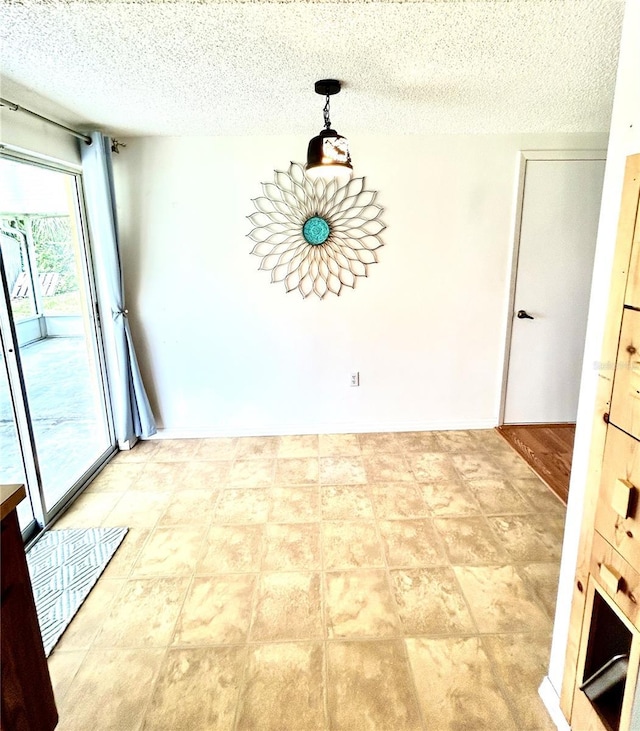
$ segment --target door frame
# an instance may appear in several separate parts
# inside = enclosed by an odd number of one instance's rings
[[[511,226],[511,246],[509,264],[509,274],[507,304],[504,327],[504,345],[498,415],[498,426],[504,425],[504,420],[514,320],[514,311],[519,259],[520,240],[527,165],[529,161],[562,161],[599,160],[606,161],[606,150],[521,150],[517,156],[517,172]]]
[[[56,505],[47,509],[40,473],[34,436],[31,421],[26,387],[22,371],[19,340],[13,319],[9,317],[11,328],[6,328],[11,337],[4,344],[14,350],[11,364],[7,361],[9,384],[12,400],[17,394],[17,402],[13,407],[26,478],[37,494],[39,505],[33,505],[34,519],[31,528],[22,534],[28,546],[46,529],[50,527],[82,492],[95,475],[101,471],[117,450],[110,385],[106,365],[105,343],[99,313],[99,293],[97,288],[95,267],[85,202],[83,172],[82,165],[63,161],[3,143],[0,147],[0,158],[22,163],[73,176],[76,225],[83,244],[79,262],[86,294],[90,301],[89,329],[95,347],[97,376],[104,406],[109,446],[103,453],[69,488]],[[8,304],[9,296],[8,289],[5,293]]]

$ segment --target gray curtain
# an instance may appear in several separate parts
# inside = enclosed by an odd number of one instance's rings
[[[120,445],[131,444],[138,437],[149,437],[156,433],[156,425],[144,387],[136,357],[125,307],[122,269],[120,258],[111,155],[111,139],[98,132],[92,132],[92,144],[81,143],[84,187],[88,221],[97,279],[111,394],[114,413],[116,436]]]

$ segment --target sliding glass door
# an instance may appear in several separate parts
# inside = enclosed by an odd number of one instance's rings
[[[0,371],[0,413],[3,443],[0,472],[4,483],[10,473],[28,484],[32,512],[21,510],[21,526],[26,529],[31,521],[38,527],[48,524],[115,449],[106,386],[90,252],[83,217],[81,179],[80,172],[4,156],[0,160],[0,266],[3,282],[3,295],[0,299],[4,385]],[[17,465],[22,464],[22,479]],[[11,441],[12,423],[15,443]]]

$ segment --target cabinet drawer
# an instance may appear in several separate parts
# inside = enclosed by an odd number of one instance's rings
[[[640,488],[640,442],[621,431],[610,424],[607,431],[602,472],[595,523],[596,530],[635,568],[640,570],[640,510],[638,497]]]
[[[610,410],[609,421],[627,432],[640,439],[640,311],[625,309],[624,311],[615,371],[612,400]]]
[[[620,609],[627,618],[636,628],[640,630],[640,608],[638,604],[640,600],[640,574],[633,569],[603,537],[596,532],[593,541],[590,570],[592,575],[599,585]]]

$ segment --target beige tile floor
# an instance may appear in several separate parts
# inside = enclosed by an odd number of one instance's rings
[[[536,692],[547,664],[565,508],[493,430],[468,432],[336,435],[149,441],[117,456],[55,527],[129,526],[128,536],[49,659],[60,716],[59,731],[101,729],[310,731],[314,729],[374,730],[553,729]]]

